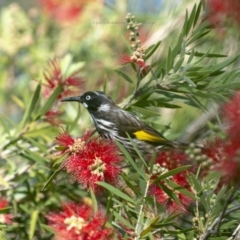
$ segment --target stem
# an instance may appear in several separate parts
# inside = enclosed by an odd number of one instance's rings
[[[207,228],[207,230],[204,234],[200,239],[201,240],[207,240],[211,235],[216,234],[219,232],[221,223],[224,217],[232,212],[240,209],[240,206],[237,206],[232,208],[227,211],[227,209],[228,205],[232,202],[234,194],[236,193],[236,189],[234,188],[233,188],[228,197],[228,198],[224,204],[222,211],[219,217],[217,217],[211,225],[211,226]]]
[[[132,96],[129,100],[125,105],[123,108],[125,108],[129,106],[130,104],[135,98],[138,92],[138,89],[140,84],[141,78],[139,77],[140,73],[140,68],[137,73],[137,81],[136,86],[134,92]]]
[[[146,184],[146,188],[144,194],[142,204],[141,204],[138,216],[137,223],[135,229],[135,236],[134,240],[136,240],[140,239],[140,233],[138,233],[138,229],[140,224],[141,217],[142,215],[145,202],[145,198],[146,199],[150,184],[151,180],[151,179],[150,175]]]

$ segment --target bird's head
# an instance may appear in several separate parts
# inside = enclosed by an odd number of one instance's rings
[[[89,91],[79,96],[74,96],[62,99],[61,101],[63,102],[70,101],[75,101],[80,103],[84,105],[88,110],[89,111],[103,111],[108,112],[111,106],[115,104],[111,98],[103,92],[99,91]]]

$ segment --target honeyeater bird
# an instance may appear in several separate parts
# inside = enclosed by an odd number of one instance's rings
[[[131,113],[122,109],[116,105],[112,99],[108,95],[101,91],[89,91],[79,96],[74,96],[63,99],[64,102],[69,101],[75,101],[83,104],[88,111],[92,119],[97,131],[101,136],[105,138],[119,141],[128,151],[132,156],[137,156],[130,139],[131,138],[144,156],[152,155],[156,151],[160,151],[164,149],[174,148],[183,149],[187,148],[187,144],[177,142],[168,140],[158,131],[142,121]]]

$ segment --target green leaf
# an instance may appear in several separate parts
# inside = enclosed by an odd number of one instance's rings
[[[4,131],[10,135],[10,130],[9,132],[10,128],[9,130],[7,123],[5,121],[3,116],[0,116],[0,125],[3,127]]]
[[[202,38],[210,32],[210,30],[206,30],[202,32],[199,32],[191,37],[186,43],[186,46],[190,46],[189,45],[197,40],[200,40],[198,39]]]
[[[232,83],[222,84],[222,85],[214,87],[207,87],[206,89],[210,90],[215,92],[216,90],[216,92],[222,90],[231,89],[236,90],[240,88],[240,82],[234,82]]]
[[[135,200],[130,197],[116,188],[109,184],[105,182],[97,182],[97,184],[105,188],[113,194],[125,200],[134,204],[135,204]]]
[[[196,12],[193,24],[193,26],[195,26],[199,18],[200,13],[202,8],[202,1],[200,1],[198,6]]]
[[[166,64],[166,72],[169,73],[169,72],[172,68],[173,64],[173,59],[171,47],[169,47],[168,52]]]
[[[117,141],[115,141],[120,150],[124,155],[130,163],[131,165],[136,171],[137,172],[141,175],[143,179],[147,180],[145,173],[141,171],[140,170],[131,156],[124,146],[119,142]]]
[[[60,169],[57,169],[50,177],[47,182],[46,182],[41,190],[42,191],[44,191],[47,187],[53,180],[60,172]]]
[[[140,235],[140,237],[144,237],[144,236],[152,231],[157,223],[158,223],[161,217],[159,214],[158,216],[157,216],[149,221],[144,225],[146,225],[142,231]]]
[[[36,103],[39,97],[41,89],[41,87],[40,83],[39,83],[34,93],[33,94],[31,99],[30,100],[29,104],[28,104],[23,117],[22,120],[19,125],[19,129],[22,130],[22,129],[25,125],[28,120],[29,120],[32,113],[34,109]]]
[[[184,165],[186,166],[182,166],[171,170],[167,172],[162,174],[153,181],[154,182],[166,179],[177,174],[186,170],[192,166],[190,165]]]
[[[134,226],[128,221],[118,213],[115,211],[113,211],[113,216],[114,214],[116,221],[115,219],[115,223],[119,221],[120,221],[124,224],[123,225],[131,229],[134,229]]]
[[[148,165],[147,165],[145,160],[137,147],[135,143],[129,135],[130,134],[126,133],[128,137],[128,139],[129,139],[131,143],[139,158],[145,166],[146,167],[148,167]]]
[[[159,116],[162,115],[158,112],[144,108],[142,108],[135,106],[131,106],[131,109],[143,115],[144,116]]]
[[[113,70],[117,73],[127,81],[131,83],[133,83],[133,80],[125,73],[117,69]]]
[[[159,185],[160,188],[172,199],[180,206],[182,205],[179,199],[172,189],[168,188],[165,184],[163,184],[160,182],[158,182],[157,185]]]
[[[187,35],[190,31],[193,25],[195,17],[196,9],[196,4],[194,4],[194,6],[192,10],[189,18],[187,23],[186,34]]]
[[[191,173],[189,173],[189,175],[187,177],[189,181],[194,188],[195,189],[196,189],[197,194],[201,193],[202,191],[202,187],[195,175]]]
[[[213,58],[213,57],[220,58],[227,57],[227,55],[223,54],[209,53],[205,54],[207,53],[198,52],[194,52],[194,56],[199,57],[206,56],[204,57]],[[192,50],[191,52],[187,52],[186,54],[188,55],[192,54]]]
[[[183,57],[182,56],[174,66],[174,73],[176,73],[181,67],[185,59],[184,56]]]
[[[239,59],[239,55],[232,57],[220,63],[216,64],[211,67],[212,72],[220,70],[231,64],[237,60],[238,57]]]
[[[4,214],[9,213],[9,210],[13,209],[10,207],[5,207],[0,209],[0,214]]]
[[[31,215],[30,221],[29,234],[29,240],[32,240],[34,238],[34,234],[36,229],[36,225],[38,217],[39,212],[38,210],[34,210]]]
[[[61,86],[60,84],[54,91],[48,99],[46,103],[45,103],[43,107],[39,112],[39,113],[36,118],[35,120],[39,119],[41,116],[45,115],[47,111],[49,111],[52,107],[54,103],[55,103],[57,98],[61,92],[63,88],[62,84]]]
[[[98,205],[97,201],[96,196],[93,191],[91,187],[90,192],[90,197],[91,195],[93,209],[95,214],[98,212]]]
[[[35,152],[30,151],[29,149],[25,149],[23,153],[21,155],[26,158],[30,160],[32,160],[37,163],[42,164],[45,162],[48,162],[47,159],[41,156]]]
[[[147,48],[147,50],[145,52],[146,56],[145,59],[148,60],[146,59],[150,58],[160,45],[161,43],[161,41],[159,41],[155,44],[154,44]]]
[[[184,36],[188,35],[187,34],[188,24],[188,12],[186,9],[185,18],[184,24],[182,30]]]
[[[196,89],[196,86],[194,82],[189,78],[187,76],[183,76],[183,78],[191,87],[195,87]]]
[[[174,182],[167,179],[163,180],[168,183],[166,184],[175,190],[179,192],[192,199],[193,200],[197,200],[195,201],[200,200],[194,196],[191,192],[179,185]]]
[[[56,232],[53,228],[48,225],[42,224],[40,224],[41,227],[47,231],[53,234],[57,233]]]

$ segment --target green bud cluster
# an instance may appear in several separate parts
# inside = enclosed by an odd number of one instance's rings
[[[133,42],[131,46],[134,51],[135,49],[135,51],[141,46],[141,42],[138,38],[140,35],[139,31],[138,33],[139,26],[140,24],[135,21],[135,16],[130,13],[128,13],[126,17],[126,20],[128,24],[127,27],[128,30],[130,30],[130,41]]]
[[[189,148],[185,150],[185,154],[189,156],[188,157],[192,160],[196,160],[194,161],[204,164],[202,165],[206,167],[208,166],[212,163],[212,159],[207,156],[206,154],[202,153],[202,149],[194,144],[195,143],[191,143],[189,146]]]
[[[160,174],[162,174],[168,172],[168,169],[163,167],[159,164],[157,163],[158,164],[154,164],[153,169],[153,175]]]

